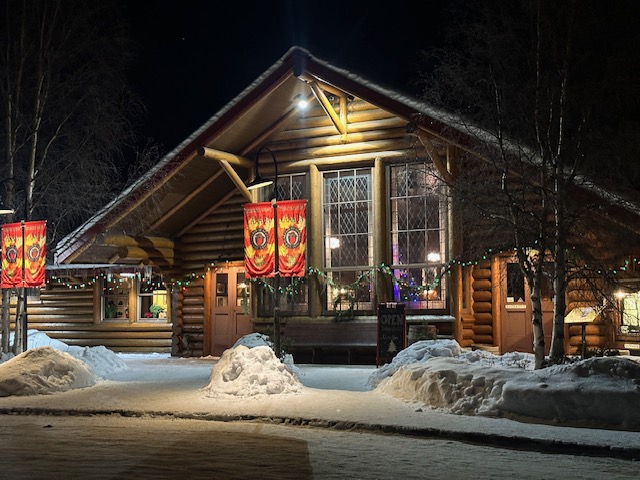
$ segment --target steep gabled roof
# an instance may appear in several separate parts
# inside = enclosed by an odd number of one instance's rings
[[[82,225],[59,242],[55,252],[55,263],[104,261],[106,255],[86,252],[104,234],[112,231],[131,235],[154,235],[173,237],[203,216],[210,205],[220,202],[233,190],[233,186],[217,162],[198,156],[197,149],[203,146],[241,156],[250,155],[266,139],[265,132],[272,132],[295,107],[292,100],[299,96],[306,98],[312,94],[308,82],[317,82],[327,89],[335,89],[373,104],[409,121],[419,113],[421,126],[436,136],[443,135],[448,126],[446,122],[447,115],[401,93],[381,86],[349,71],[332,65],[311,55],[308,51],[294,46],[281,58],[203,125],[165,156],[150,170]],[[234,167],[240,176],[249,174],[249,165]]]
[[[104,235],[123,234],[131,236],[176,238],[238,191],[232,180],[217,161],[198,155],[198,149],[205,147],[230,154],[244,160],[233,166],[243,181],[249,173],[252,163],[245,159],[252,155],[272,136],[287,127],[286,121],[295,110],[294,98],[313,98],[313,85],[320,85],[323,90],[339,92],[368,102],[414,124],[432,136],[471,152],[476,139],[486,134],[446,112],[434,108],[414,98],[366,79],[361,76],[317,58],[303,48],[293,47],[283,56],[203,125],[165,156],[150,170],[77,229],[59,242],[55,252],[55,263],[99,263],[108,261],[114,251],[99,242]],[[603,199],[603,203],[624,207],[627,215],[637,218],[639,212],[637,204],[622,204],[611,198],[610,191],[603,196],[600,190],[592,189],[591,194]]]

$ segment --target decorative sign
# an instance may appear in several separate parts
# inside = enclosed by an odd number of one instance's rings
[[[277,272],[281,277],[304,276],[306,267],[306,200],[287,200],[289,201],[252,203],[244,205],[244,235],[245,269],[247,278],[262,277],[274,277],[276,270],[276,253],[278,258]],[[278,248],[276,252],[276,238]]]
[[[246,276],[250,278],[257,277],[268,277],[273,276],[275,263],[274,220],[274,209],[270,202],[263,202],[244,205],[244,236],[245,268]]]
[[[290,200],[286,201],[276,202],[277,208],[277,218],[279,274],[286,277],[295,276],[299,277],[304,276],[306,267],[306,200]]]
[[[569,314],[565,316],[564,324],[587,323],[592,323],[596,318],[602,309],[603,308],[587,307],[581,307],[579,308],[574,308]]]
[[[527,306],[526,304],[507,304],[509,303],[505,304],[505,309],[510,310],[526,310]]]
[[[8,224],[2,225],[2,263],[1,288],[25,288],[43,287],[45,283],[46,241],[46,221],[36,221]]]
[[[406,326],[405,305],[400,303],[381,303],[378,307],[378,317],[377,366],[391,361],[396,355],[400,351],[406,348]]]

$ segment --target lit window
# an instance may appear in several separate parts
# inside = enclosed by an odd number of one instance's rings
[[[396,164],[390,167],[390,204],[392,251],[392,266],[397,283],[394,293],[396,301],[405,303],[408,309],[444,309],[446,305],[446,287],[444,275],[446,198],[442,190],[442,186],[435,173],[431,162],[420,162]]]
[[[619,301],[621,316],[620,334],[640,334],[640,291],[635,293],[624,292],[620,292],[616,295]]]
[[[166,319],[168,310],[167,293],[166,287],[162,281],[162,277],[158,275],[152,275],[141,278],[139,282],[138,301],[138,321],[153,321],[156,319]]]
[[[330,281],[327,287],[327,309],[344,310],[372,310],[373,291],[370,279],[365,275],[372,265],[373,251],[372,179],[371,170],[367,168],[325,172],[323,176],[323,204],[325,268]]]
[[[102,298],[102,318],[107,321],[129,321],[129,295],[133,278],[118,274],[108,274],[105,279]]]

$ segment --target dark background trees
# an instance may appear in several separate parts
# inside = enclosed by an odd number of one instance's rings
[[[3,205],[16,208],[15,219],[47,218],[48,224],[48,244],[52,245],[107,202],[122,186],[126,179],[126,164],[129,160],[127,149],[135,149],[134,122],[143,109],[127,85],[126,74],[133,52],[127,25],[118,2],[86,2],[78,0],[55,0],[43,2],[32,0],[9,0],[3,5],[0,17],[0,100],[2,107],[0,118],[0,138],[3,149],[2,179],[6,179],[0,190]]]
[[[134,52],[120,1],[89,2],[78,0],[6,0],[0,10],[0,143],[2,150],[0,197],[3,207],[16,210],[4,221],[46,219],[48,254],[51,258],[56,243],[108,202],[126,184],[128,164],[136,158],[135,122],[143,108],[127,85],[127,70]],[[2,352],[8,351],[9,314],[8,310],[10,290],[3,289]],[[20,329],[25,293],[22,288],[17,308],[15,345],[19,352],[26,332]]]
[[[520,0],[511,2],[494,0],[479,2],[455,1],[447,47],[426,55],[425,100],[456,114],[456,123],[473,137],[479,157],[462,159],[459,176],[452,188],[453,196],[462,206],[467,254],[476,255],[488,249],[513,248],[530,287],[533,307],[534,345],[538,367],[544,358],[544,341],[539,297],[542,280],[549,274],[554,286],[554,328],[550,356],[557,361],[564,356],[564,298],[568,279],[579,271],[603,271],[592,238],[600,223],[596,215],[603,200],[592,186],[605,186],[622,197],[637,198],[640,181],[638,156],[640,79],[637,69],[640,43],[636,26],[640,13],[638,2]],[[625,233],[606,232],[624,245]],[[550,272],[545,268],[547,258],[554,263]],[[576,194],[580,190],[594,193],[588,197]]]

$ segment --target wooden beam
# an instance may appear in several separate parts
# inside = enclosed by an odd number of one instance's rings
[[[198,155],[205,158],[216,160],[220,161],[221,160],[228,162],[230,164],[235,165],[246,168],[253,168],[254,162],[250,159],[226,152],[206,147],[199,147],[197,151]]]
[[[221,166],[233,182],[243,195],[249,202],[253,202],[253,196],[237,173],[235,171],[231,165],[230,159],[236,165],[248,168],[252,168],[255,164],[251,160],[235,155],[201,146],[198,148],[197,153],[200,156],[217,160]]]
[[[442,157],[434,146],[430,138],[429,138],[422,132],[418,132],[417,136],[420,141],[431,158],[434,165],[442,177],[445,182],[450,185],[454,183],[454,179],[453,176],[447,167],[446,160],[442,158]]]
[[[115,234],[104,234],[98,236],[96,243],[99,245],[116,246],[120,247],[123,246],[142,247],[163,248],[174,248],[174,241],[168,238],[160,237],[154,237],[150,236],[146,237],[136,237],[127,235]]]
[[[346,126],[342,121],[340,117],[335,110],[320,87],[318,86],[317,82],[310,82],[309,85],[312,90],[314,94],[329,117],[341,135],[345,136],[347,134],[347,130]]]
[[[324,90],[339,97],[344,97],[346,98],[348,94],[342,90],[334,87],[307,73],[304,72],[297,77],[307,83],[316,83]]]
[[[253,202],[253,197],[251,193],[247,188],[245,184],[232,167],[227,161],[223,160],[218,160],[221,166],[229,176],[233,182],[247,200],[249,202]]]

